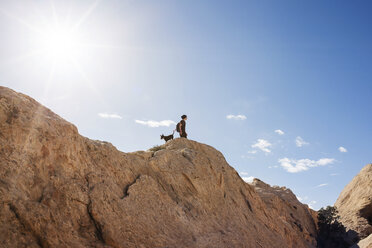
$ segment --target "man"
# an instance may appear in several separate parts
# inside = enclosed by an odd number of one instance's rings
[[[182,119],[179,124],[180,124],[179,130],[180,132],[180,137],[182,137],[187,138],[187,134],[185,130],[186,130],[186,125],[187,115],[182,115],[181,118]]]

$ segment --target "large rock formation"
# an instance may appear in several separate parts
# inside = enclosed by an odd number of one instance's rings
[[[341,193],[335,204],[339,212],[341,222],[348,230],[355,231],[361,239],[366,238],[359,242],[357,247],[366,248],[364,247],[372,248],[372,164],[367,164],[353,179],[344,189]]]
[[[272,187],[260,180],[255,178],[252,183],[256,191],[269,209],[271,209],[276,217],[283,222],[283,225],[288,227],[287,231],[291,230],[295,232],[295,233],[290,234],[304,237],[302,246],[310,243],[316,246],[314,239],[316,235],[317,212],[300,203],[291,190],[285,187],[274,186]],[[291,244],[290,247],[298,247],[298,244]]]
[[[340,218],[341,221],[346,228],[357,232],[361,238],[365,238],[370,234],[372,234],[372,164],[368,164],[360,171],[358,175],[354,177],[352,181],[347,185],[341,193],[335,204],[339,212]]]
[[[67,122],[29,97],[0,86],[0,247],[7,247],[265,247],[314,247],[316,228],[309,209],[298,202],[289,191],[257,185],[256,189],[242,180],[233,168],[228,165],[222,154],[210,146],[184,139],[176,139],[160,147],[158,151],[144,151],[124,154],[107,142],[95,141],[80,136],[75,126]],[[274,194],[272,201],[264,194]]]

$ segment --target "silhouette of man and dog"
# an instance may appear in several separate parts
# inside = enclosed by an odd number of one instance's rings
[[[171,135],[165,136],[162,134],[160,137],[160,139],[164,139],[165,141],[166,142],[173,139],[174,137],[174,133],[177,131],[179,134],[181,138],[187,138],[186,127],[186,125],[187,115],[183,115],[181,116],[181,120],[178,124],[177,122],[176,128]]]

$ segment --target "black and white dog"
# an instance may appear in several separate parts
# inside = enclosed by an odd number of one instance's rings
[[[166,142],[170,140],[173,140],[174,136],[175,129],[172,134],[167,136],[164,136],[163,133],[160,137],[160,139],[164,139],[165,141]]]

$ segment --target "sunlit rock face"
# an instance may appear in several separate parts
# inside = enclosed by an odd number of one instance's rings
[[[351,247],[352,248],[372,248],[372,234],[369,235],[369,236],[361,240],[356,244]]]
[[[368,164],[360,171],[358,175],[354,177],[352,181],[346,186],[340,195],[335,204],[340,214],[342,223],[349,229],[353,230],[357,232],[361,238],[364,238],[371,234],[372,234],[372,164]]]
[[[255,178],[251,184],[259,195],[266,205],[268,209],[271,209],[274,213],[274,215],[281,219],[286,225],[291,226],[292,235],[301,237],[305,239],[307,243],[312,244],[316,246],[314,238],[316,235],[317,212],[309,208],[308,206],[301,203],[298,200],[291,190],[285,187],[274,186],[272,187],[260,180]],[[290,246],[294,247],[295,243]]]
[[[246,184],[232,167],[228,165],[222,154],[210,146],[186,139],[176,139],[164,145],[157,152],[147,151],[122,153],[109,143],[91,140],[79,135],[76,127],[61,118],[29,97],[0,86],[0,247],[173,247],[315,247],[315,223],[307,206],[300,204],[289,190]],[[273,193],[272,202],[264,195]]]

